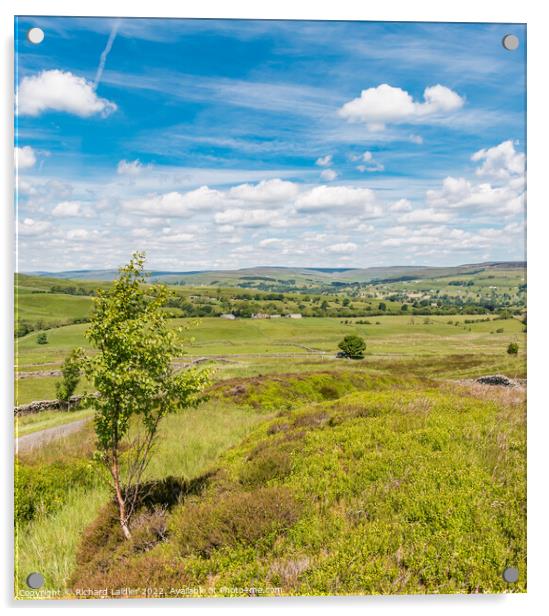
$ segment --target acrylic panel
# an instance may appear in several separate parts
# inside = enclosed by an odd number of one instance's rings
[[[167,598],[526,592],[526,441],[525,24],[283,21],[56,17],[20,17],[15,20],[15,124],[17,269],[15,275],[15,595],[19,599],[129,597]]]

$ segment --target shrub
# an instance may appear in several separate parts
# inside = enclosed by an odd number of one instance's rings
[[[38,335],[36,339],[37,344],[41,344],[42,345],[44,344],[48,344],[48,338],[46,333],[44,332],[43,332],[39,334]]]
[[[61,507],[65,502],[68,488],[89,487],[94,485],[94,475],[91,465],[84,461],[71,460],[70,463],[57,462],[44,466],[38,466],[16,463],[15,472],[15,518],[17,523],[22,523],[30,521],[39,515],[52,512]]]
[[[62,401],[68,408],[70,399],[74,394],[77,386],[80,380],[80,357],[77,350],[73,349],[69,355],[64,360],[61,371],[62,373],[62,381],[56,382],[55,386],[58,399]]]
[[[291,453],[294,448],[289,444],[281,445],[277,442],[271,447],[263,448],[256,452],[252,453],[250,457],[244,466],[240,474],[240,480],[244,485],[253,486],[265,485],[268,481],[275,479],[282,479],[291,473]]]
[[[340,342],[338,346],[345,355],[347,357],[351,359],[360,359],[364,358],[364,352],[366,348],[366,344],[363,338],[355,335],[348,335]]]
[[[511,355],[515,355],[519,353],[518,352],[519,348],[517,343],[516,342],[512,342],[508,345],[507,349],[507,353]]]
[[[210,557],[215,550],[225,547],[243,545],[254,545],[257,551],[260,540],[271,544],[275,535],[287,529],[295,523],[299,516],[300,508],[292,493],[288,488],[278,487],[268,487],[249,492],[229,492],[215,499],[188,503],[172,515],[170,529],[180,554],[187,555],[194,553],[206,558]]]

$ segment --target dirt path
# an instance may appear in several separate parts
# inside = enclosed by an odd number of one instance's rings
[[[90,421],[90,418],[83,419],[38,431],[22,436],[16,439],[15,448],[17,453],[34,449],[54,440],[73,433],[79,431],[84,425]]]

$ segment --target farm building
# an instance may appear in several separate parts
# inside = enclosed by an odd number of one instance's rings
[[[286,318],[298,319],[302,318],[302,315],[299,313],[291,313],[286,315]]]
[[[234,314],[230,313],[225,313],[227,314],[222,314],[221,313],[220,318],[230,320],[235,320],[236,318]]]

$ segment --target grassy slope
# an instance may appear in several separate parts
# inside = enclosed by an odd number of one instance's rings
[[[344,324],[340,319],[330,318],[263,320],[245,320],[229,321],[213,318],[204,318],[186,334],[195,340],[186,346],[189,355],[198,356],[218,355],[228,357],[245,353],[248,357],[233,357],[233,363],[214,363],[218,379],[288,370],[288,364],[295,371],[318,369],[318,365],[331,368],[341,366],[341,362],[303,356],[307,351],[303,346],[332,354],[336,352],[338,343],[346,334],[355,333],[367,339],[367,357],[376,363],[381,358],[399,359],[441,357],[451,354],[465,354],[482,359],[477,370],[470,370],[462,375],[477,375],[490,371],[503,372],[511,376],[525,376],[524,354],[526,337],[521,323],[514,319],[464,324],[465,316],[447,318],[439,316],[429,317],[427,325],[423,317],[386,316],[370,319],[371,325]],[[33,333],[17,340],[18,369],[30,371],[57,369],[71,349],[77,346],[89,348],[83,334],[86,324],[57,328],[48,332],[49,344],[40,346],[36,342],[37,333]],[[16,403],[22,404],[35,400],[54,398],[56,377],[36,377],[15,380]],[[519,342],[520,352],[518,358],[506,355],[506,348],[511,341]],[[195,323],[193,319],[173,319],[173,326]],[[274,354],[295,354],[294,358],[275,358]],[[81,383],[78,393],[85,388]],[[503,333],[494,333],[501,328]]]
[[[190,480],[210,469],[221,468],[205,490],[171,509],[162,521],[170,529],[167,542],[149,537],[148,514],[143,512],[135,546],[118,540],[119,530],[104,511],[90,528],[107,528],[108,549],[89,531],[80,545],[80,562],[74,571],[77,540],[106,499],[102,486],[68,493],[64,505],[23,527],[18,544],[20,585],[26,572],[38,569],[46,573],[48,588],[64,586],[71,575],[76,585],[109,586],[276,586],[285,594],[311,594],[401,592],[489,592],[506,590],[501,580],[501,568],[513,562],[524,572],[525,545],[524,404],[522,393],[437,385],[427,376],[439,362],[416,367],[416,377],[411,379],[409,367],[379,366],[369,376],[362,370],[243,381],[236,391],[231,383],[201,409],[167,419],[149,479],[161,479],[172,474]],[[43,467],[63,461],[86,459],[94,448],[89,429],[21,461]],[[224,449],[237,443],[259,423],[257,429],[218,461]],[[108,567],[99,572],[97,560],[107,556]],[[457,366],[448,361],[446,371],[453,372]],[[525,589],[522,579],[513,590]],[[217,594],[240,594],[220,590]]]
[[[84,538],[73,582],[77,585],[108,586],[201,587],[217,589],[214,594],[247,595],[236,587],[279,588],[282,594],[320,594],[498,592],[508,590],[500,574],[512,562],[525,572],[525,443],[523,395],[513,392],[502,395],[489,389],[478,391],[402,379],[399,384],[378,382],[366,391],[357,391],[334,400],[312,403],[282,411],[277,418],[261,425],[242,444],[224,455],[217,473],[203,492],[191,495],[170,510],[165,519],[169,533],[163,542],[136,528],[133,544],[123,540],[115,523],[105,511]],[[272,386],[255,391],[255,402],[267,407],[278,394]],[[523,591],[526,583],[523,575],[513,591]],[[108,547],[98,539],[107,531]],[[109,563],[100,572],[98,562]]]
[[[26,589],[24,581],[30,571],[41,571],[46,579],[46,589],[65,588],[74,565],[76,549],[86,526],[96,517],[99,510],[108,501],[108,495],[99,477],[94,486],[70,489],[65,485],[66,492],[62,497],[60,506],[52,511],[46,511],[34,520],[21,525],[17,534],[16,549],[17,580],[15,588]],[[150,479],[172,475],[191,478],[203,472],[229,447],[237,443],[260,421],[267,417],[264,413],[247,410],[216,402],[188,412],[184,415],[175,415],[168,417],[162,427],[158,447],[158,455],[148,470]],[[76,461],[89,460],[94,450],[92,427],[88,427],[81,432],[54,442],[31,454],[21,455],[21,463],[30,467],[35,466],[44,469],[52,469],[58,464],[72,464]],[[41,497],[39,492],[34,498],[39,502]]]

